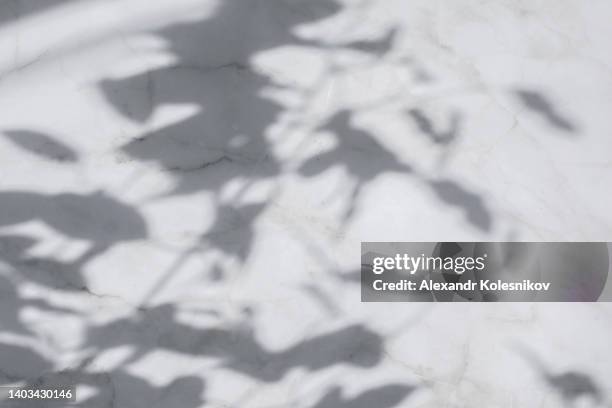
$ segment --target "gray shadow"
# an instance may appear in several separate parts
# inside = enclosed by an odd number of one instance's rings
[[[530,90],[517,90],[516,95],[523,104],[533,112],[541,116],[551,125],[560,130],[567,132],[574,132],[577,130],[576,126],[557,109],[552,102],[539,92]]]
[[[344,397],[341,388],[337,386],[328,391],[312,408],[390,408],[396,406],[404,401],[416,388],[403,384],[390,384],[363,392],[354,397]]]
[[[30,153],[47,160],[73,163],[78,161],[78,154],[73,149],[49,135],[37,132],[24,130],[5,130],[3,132],[8,139],[21,148]]]
[[[408,115],[412,118],[417,125],[420,131],[430,139],[433,143],[441,145],[447,145],[453,142],[458,137],[460,126],[461,118],[457,112],[452,112],[450,119],[450,123],[446,131],[437,131],[434,124],[425,114],[421,109],[413,109],[408,111]]]
[[[17,21],[24,18],[30,17],[66,3],[76,2],[78,0],[3,0],[0,4],[0,26]]]
[[[491,229],[493,222],[492,214],[486,205],[482,197],[475,193],[469,191],[455,181],[449,180],[437,180],[428,182],[439,199],[448,204],[456,207],[462,210],[467,220],[476,227],[484,231],[488,231]]]

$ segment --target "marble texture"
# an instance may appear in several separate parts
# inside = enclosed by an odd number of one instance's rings
[[[374,0],[8,0],[0,6],[0,382],[77,383],[79,407],[295,407],[318,408],[611,406],[612,308],[606,304],[360,304],[359,273],[360,241],[575,241],[611,240],[612,62],[612,6],[604,0],[477,1]]]

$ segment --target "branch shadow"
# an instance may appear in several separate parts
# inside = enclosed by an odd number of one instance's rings
[[[577,131],[577,127],[564,115],[555,106],[545,95],[540,92],[532,90],[517,90],[515,93],[519,100],[529,109],[535,114],[539,115],[550,125],[562,131],[569,133],[573,133]]]
[[[422,133],[430,139],[434,143],[440,145],[448,145],[455,141],[458,136],[461,123],[461,118],[457,112],[452,113],[450,117],[450,122],[447,130],[443,131],[436,130],[435,126],[431,119],[420,109],[412,109],[407,113],[414,121]]]

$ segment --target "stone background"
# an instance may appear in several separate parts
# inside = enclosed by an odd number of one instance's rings
[[[78,405],[85,407],[298,407],[317,408],[610,406],[611,381],[612,308],[606,304],[360,304],[359,282],[360,241],[610,241],[612,236],[611,107],[612,99],[612,5],[604,0],[475,1],[415,0],[3,0],[0,6],[0,382],[77,383]]]

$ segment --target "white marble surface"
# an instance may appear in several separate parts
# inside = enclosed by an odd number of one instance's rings
[[[605,304],[360,304],[358,276],[360,241],[611,240],[612,62],[612,5],[604,0],[476,1],[345,0],[105,0],[91,1],[11,0],[0,4],[0,379],[5,383],[39,377],[78,382],[78,404],[88,407],[301,407],[318,408],[611,406],[612,308]]]

